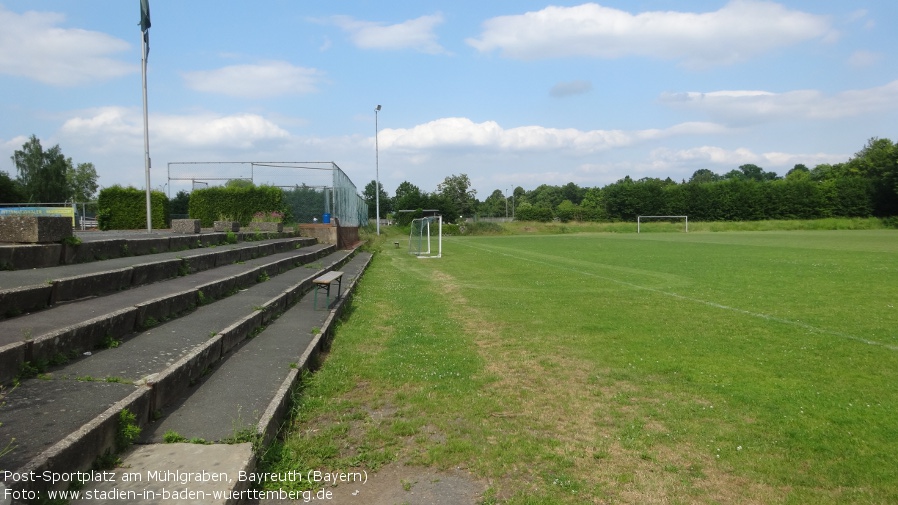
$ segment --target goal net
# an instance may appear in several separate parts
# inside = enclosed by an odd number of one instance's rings
[[[431,216],[433,217],[417,218],[411,222],[411,228],[409,238],[409,253],[421,258],[440,258],[442,245],[442,216]]]
[[[684,220],[684,232],[688,232],[688,216],[683,215],[677,216],[670,215],[668,216],[637,216],[637,233],[641,233],[642,223],[643,221],[652,220],[666,220],[672,222],[680,219]]]

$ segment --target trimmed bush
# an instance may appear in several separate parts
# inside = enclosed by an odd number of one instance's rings
[[[124,187],[116,185],[101,190],[98,197],[98,212],[97,216],[98,226],[101,230],[121,230],[140,229],[146,227],[146,192],[132,187]],[[152,228],[160,229],[168,227],[169,213],[169,201],[166,195],[159,191],[150,191]]]
[[[203,227],[212,227],[215,221],[224,220],[239,221],[243,227],[249,224],[254,214],[258,212],[279,212],[285,214],[284,221],[289,221],[293,218],[284,203],[283,192],[280,188],[272,186],[254,186],[250,187],[212,187],[194,190],[191,194],[189,204],[189,212],[190,218],[199,219]]]

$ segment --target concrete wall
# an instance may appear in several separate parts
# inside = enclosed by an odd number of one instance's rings
[[[338,245],[338,239],[337,226],[331,223],[329,224],[298,224],[300,236],[316,238],[319,243]]]

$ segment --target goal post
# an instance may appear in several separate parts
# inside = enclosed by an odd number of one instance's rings
[[[442,249],[442,216],[430,216],[432,217],[417,218],[412,220],[409,238],[409,253],[421,258],[440,258]]]
[[[641,233],[641,221],[649,219],[677,219],[677,218],[685,220],[685,227],[684,231],[688,233],[688,216],[684,215],[666,215],[662,216],[637,216],[637,233]]]

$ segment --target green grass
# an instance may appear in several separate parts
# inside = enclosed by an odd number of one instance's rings
[[[443,259],[416,259],[400,248],[382,247],[359,285],[351,317],[337,328],[331,353],[299,394],[291,437],[269,451],[263,465],[270,469],[369,469],[394,461],[444,468],[463,467],[491,483],[487,495],[491,503],[669,502],[674,503],[898,503],[898,388],[898,231],[876,230],[689,233],[565,233],[446,238]]]

